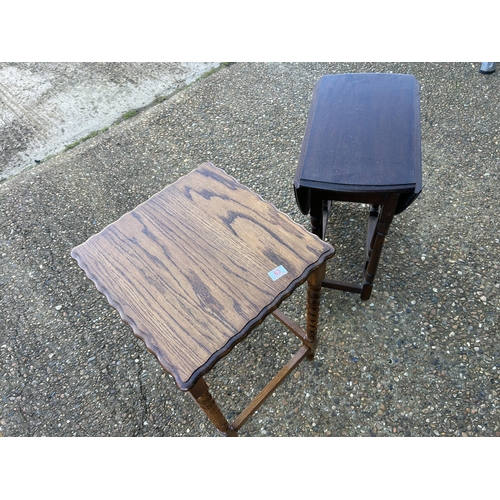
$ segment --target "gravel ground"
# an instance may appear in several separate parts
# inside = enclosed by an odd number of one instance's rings
[[[303,362],[241,430],[240,436],[500,436],[499,228],[500,210],[498,201],[500,84],[498,74],[480,75],[480,63],[266,63],[237,64],[226,67],[80,145],[0,184],[0,276],[1,298],[0,329],[0,432],[5,436],[215,436],[217,432],[189,396],[179,391],[170,377],[94,287],[70,256],[71,249],[204,161],[212,161],[309,229],[309,221],[296,208],[292,184],[315,80],[325,74],[355,72],[393,72],[414,74],[421,84],[423,193],[410,208],[395,218],[385,245],[371,300],[362,303],[357,295],[331,290],[323,290],[319,345],[314,362]],[[236,415],[293,353],[299,342],[274,319],[269,319],[213,369],[206,379],[228,419]],[[338,251],[328,270],[340,279],[359,277],[367,211],[367,207],[337,203],[327,237]],[[300,288],[283,307],[297,322],[304,322],[304,287]]]

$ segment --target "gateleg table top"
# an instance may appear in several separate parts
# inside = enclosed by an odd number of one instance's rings
[[[421,155],[420,106],[420,85],[413,75],[381,73],[363,74],[363,73],[327,75],[320,78],[315,85],[295,180],[295,188],[313,188],[331,191],[386,192],[420,192],[422,186]]]

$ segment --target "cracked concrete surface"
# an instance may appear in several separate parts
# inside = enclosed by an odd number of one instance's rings
[[[148,105],[156,99],[166,97],[183,86],[192,82],[219,64],[214,62],[168,63],[103,63],[84,62],[80,63],[0,63],[0,181],[17,174],[94,132],[109,126],[125,113]]]

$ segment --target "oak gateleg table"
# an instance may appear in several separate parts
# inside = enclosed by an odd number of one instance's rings
[[[325,75],[316,82],[310,107],[302,146],[294,181],[294,188],[298,207],[304,215],[310,214],[312,232],[324,239],[332,207],[332,201],[362,203],[370,205],[366,235],[365,256],[361,283],[344,282],[329,278],[324,278],[323,287],[358,293],[364,301],[370,297],[383,245],[394,216],[404,211],[415,200],[422,190],[422,173],[419,83],[413,75],[385,73]]]
[[[178,388],[190,394],[222,435],[233,436],[296,366],[305,358],[312,359],[316,348],[321,284],[325,274],[326,261],[334,255],[333,247],[308,231],[211,163],[204,163],[155,195],[71,251],[71,255],[139,338],[157,358],[163,368],[172,375]],[[234,346],[245,339],[271,313],[300,339],[301,347],[233,422],[229,423],[211,395],[204,377]],[[301,328],[278,309],[281,302],[307,280],[306,329]]]

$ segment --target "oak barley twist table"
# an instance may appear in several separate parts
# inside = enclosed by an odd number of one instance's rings
[[[312,359],[316,346],[321,285],[325,272],[325,262],[335,254],[333,247],[308,231],[221,170],[208,163],[204,163],[72,250],[71,254],[99,290],[155,356],[165,370],[171,374],[180,390],[188,391],[222,435],[233,436],[293,369],[305,358]],[[203,377],[226,355],[271,313],[300,339],[302,345],[290,360],[230,425],[216,404]],[[308,283],[305,331],[276,308],[306,279]]]
[[[328,278],[323,281],[323,286],[361,294],[361,299],[366,301],[370,297],[384,241],[394,216],[405,210],[416,198],[422,189],[421,145],[419,86],[413,75],[375,74],[352,74],[326,75],[319,79],[314,90],[294,183],[297,204],[304,215],[310,214],[312,232],[324,239],[333,201],[364,203],[370,205],[365,251],[365,262],[361,284],[338,281]]]

